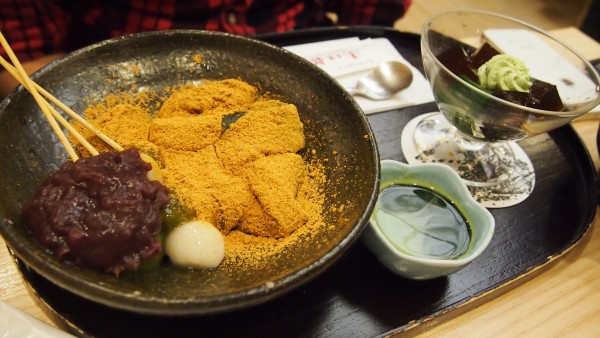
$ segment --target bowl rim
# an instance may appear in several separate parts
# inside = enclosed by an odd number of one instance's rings
[[[312,280],[336,262],[353,243],[358,240],[360,234],[368,224],[368,219],[375,205],[379,191],[380,175],[379,153],[373,131],[363,111],[354,100],[346,100],[354,107],[360,122],[369,136],[368,140],[371,151],[370,157],[374,164],[369,200],[356,223],[340,240],[320,257],[309,264],[305,265],[290,273],[240,291],[205,297],[185,298],[167,301],[163,298],[151,295],[137,296],[102,285],[88,279],[82,279],[67,273],[58,265],[45,264],[56,258],[50,254],[39,257],[32,257],[26,249],[19,244],[22,240],[12,231],[5,228],[16,226],[10,221],[1,221],[5,224],[0,227],[0,232],[12,254],[43,277],[63,288],[84,298],[115,308],[143,314],[162,315],[198,315],[220,313],[245,308],[271,300],[294,289]],[[231,42],[238,41],[270,50],[274,53],[284,54],[297,64],[301,64],[318,73],[320,77],[328,79],[331,85],[339,88],[343,95],[351,98],[341,85],[326,72],[307,60],[285,49],[257,39],[223,32],[203,30],[183,29],[166,30],[130,34],[101,41],[71,52],[45,66],[30,76],[35,80],[65,62],[81,56],[96,48],[100,48],[134,38],[150,38],[157,36],[196,35],[200,36],[221,37]],[[18,86],[0,104],[0,111],[4,111],[15,96],[26,92],[22,86]],[[238,301],[243,294],[244,302]],[[71,263],[61,262],[60,266]]]
[[[448,166],[440,163],[424,163],[408,164],[395,160],[383,159],[381,169],[382,175],[386,166],[393,166],[402,168],[408,171],[416,171],[425,167],[440,171],[445,175],[449,175],[452,179],[461,182],[458,186],[460,197],[464,199],[463,203],[475,208],[486,221],[485,226],[486,231],[478,247],[473,249],[468,255],[457,259],[439,259],[419,257],[406,254],[397,249],[383,233],[379,226],[371,219],[369,219],[369,225],[374,232],[381,243],[384,244],[388,251],[395,255],[397,258],[415,263],[421,266],[427,266],[439,268],[448,268],[464,266],[480,256],[490,243],[495,230],[495,220],[489,210],[475,200],[458,174]]]
[[[539,27],[517,18],[506,15],[484,10],[464,9],[445,11],[432,16],[425,21],[421,28],[421,49],[433,58],[435,63],[447,73],[449,74],[462,85],[470,88],[486,98],[508,106],[532,113],[551,116],[557,116],[568,118],[574,118],[583,115],[600,104],[600,76],[590,62],[580,53],[561,40],[553,36],[547,31]],[[596,86],[596,95],[595,99],[573,111],[555,111],[545,110],[523,106],[506,100],[501,99],[487,92],[480,89],[456,75],[440,62],[431,49],[428,42],[427,28],[432,22],[440,17],[451,15],[457,15],[461,13],[468,14],[478,14],[502,19],[519,24],[559,44],[578,58],[589,72]]]

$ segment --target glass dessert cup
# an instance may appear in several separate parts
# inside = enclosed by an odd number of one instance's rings
[[[495,191],[498,185],[510,183],[510,187],[500,194],[520,194],[510,204],[515,204],[526,198],[532,191],[535,179],[532,165],[525,152],[517,145],[517,141],[553,130],[586,113],[600,103],[600,80],[592,65],[578,53],[540,29],[513,18],[482,11],[459,10],[440,14],[429,19],[422,28],[421,49],[425,74],[432,88],[436,102],[440,111],[420,116],[406,125],[402,137],[402,148],[408,163],[429,162],[440,162],[452,166],[470,188]],[[532,87],[531,92],[541,96],[528,101],[528,106],[518,103],[511,92],[492,92],[484,89],[471,78],[457,72],[467,60],[453,60],[450,66],[448,56],[455,50],[460,50],[466,55],[476,55],[486,43],[501,53],[516,57],[528,65],[530,78],[555,88],[545,87],[540,91]],[[546,94],[553,91],[561,96],[557,104]]]

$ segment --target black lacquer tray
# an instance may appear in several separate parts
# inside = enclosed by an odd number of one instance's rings
[[[53,285],[17,260],[19,268],[30,288],[57,324],[77,335],[105,337],[182,337],[190,336],[239,337],[369,337],[403,332],[410,335],[462,312],[502,293],[530,278],[578,243],[591,226],[598,202],[596,174],[589,153],[571,126],[566,127],[522,141],[520,145],[529,155],[535,168],[537,180],[533,194],[521,204],[508,208],[490,210],[496,220],[496,232],[487,250],[467,268],[448,277],[419,282],[407,280],[395,275],[382,266],[361,241],[355,243],[337,263],[311,282],[273,301],[242,310],[223,314],[198,317],[152,317],[114,310],[78,297]],[[343,29],[318,29],[260,36],[263,40],[281,46],[353,36],[362,38],[387,37],[408,61],[422,70],[418,36],[387,29],[368,27],[352,27]],[[435,104],[431,103],[369,115],[369,120],[375,133],[382,159],[404,160],[400,144],[400,135],[405,124],[416,115],[436,110]]]

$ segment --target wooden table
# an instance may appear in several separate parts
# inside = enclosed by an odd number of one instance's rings
[[[496,297],[489,297],[490,301],[468,312],[458,311],[455,315],[443,317],[446,322],[438,323],[434,320],[423,325],[429,329],[418,335],[422,337],[490,336],[561,336],[600,336],[600,228],[600,215],[597,214],[593,226],[584,239],[570,251],[544,268],[544,272],[536,272],[534,278],[517,287],[505,286],[506,292],[498,291]],[[30,314],[40,320],[51,323],[36,300],[30,296],[1,238],[0,240],[0,300]],[[596,169],[600,169],[600,162],[596,145],[596,137],[600,120],[600,114],[590,114],[573,122],[573,126],[580,135],[592,156]],[[565,29],[556,32],[557,36],[569,42],[589,59],[600,59],[600,45],[575,29]]]

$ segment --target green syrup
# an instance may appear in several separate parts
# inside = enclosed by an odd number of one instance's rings
[[[422,258],[441,259],[456,259],[468,250],[470,242],[470,227],[457,209],[448,201],[439,195],[429,190],[420,187],[400,185],[391,185],[381,192],[372,217],[389,241],[399,250],[406,254]]]

